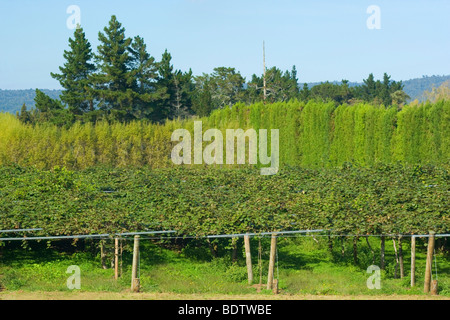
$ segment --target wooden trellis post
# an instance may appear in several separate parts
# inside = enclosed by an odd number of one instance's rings
[[[246,257],[246,261],[248,277],[248,281],[249,285],[251,285],[253,281],[252,263],[250,247],[250,240],[248,235],[245,235],[244,238],[245,253]]]
[[[403,238],[402,235],[399,235],[398,241],[399,257],[400,276],[401,279],[405,278],[404,277],[404,264],[403,255],[402,238]]]
[[[415,285],[415,255],[416,239],[414,235],[411,238],[411,287],[414,287]]]
[[[272,234],[271,243],[270,253],[269,268],[268,273],[267,290],[271,290],[273,288],[274,276],[274,272],[275,258],[276,252],[277,238],[276,234]]]
[[[426,268],[425,273],[424,289],[424,293],[429,293],[430,291],[431,281],[432,263],[434,250],[435,238],[435,232],[431,231],[429,233],[429,238],[427,252]]]
[[[139,252],[139,235],[135,235],[134,238],[133,258],[132,265],[132,272],[131,291],[134,292],[139,292],[140,280],[137,275],[138,275]]]
[[[118,278],[119,270],[119,240],[116,236],[115,241],[115,260],[114,264],[115,272],[115,280],[119,279]]]

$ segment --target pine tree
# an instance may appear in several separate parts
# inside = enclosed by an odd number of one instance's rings
[[[362,90],[362,98],[366,101],[372,101],[376,96],[376,82],[375,82],[373,74],[371,73],[368,78],[363,80],[364,83],[361,88]]]
[[[294,65],[290,74],[288,72],[287,75],[289,77],[288,84],[288,99],[297,99],[299,96],[300,89],[298,84],[297,71],[296,66]]]
[[[212,95],[210,87],[209,78],[205,79],[205,81],[197,82],[197,86],[192,99],[192,110],[200,117],[205,117],[210,115],[213,109]],[[198,76],[196,79],[198,80]]]
[[[189,115],[192,111],[192,95],[195,89],[195,87],[192,81],[193,75],[191,68],[188,72],[184,72],[177,70],[174,75],[174,91],[175,95],[172,107],[172,118],[184,118]]]
[[[73,123],[73,119],[64,107],[60,101],[51,98],[39,89],[36,89],[36,96],[34,100],[36,108],[36,117],[35,121],[49,122],[59,126],[69,125]]]
[[[353,97],[353,93],[349,86],[349,81],[345,79],[343,79],[340,88],[341,86],[341,103],[348,103]]]
[[[391,85],[390,76],[387,75],[387,73],[384,73],[382,85],[380,95],[381,95],[380,98],[382,99],[384,106],[388,106],[392,104],[391,91]]]
[[[157,82],[158,76],[158,66],[154,58],[147,51],[147,47],[143,38],[136,36],[133,41],[129,49],[132,58],[131,63],[133,76],[136,80],[135,84],[136,86],[135,90],[138,95],[133,104],[134,109],[133,112],[134,116],[139,119],[150,119],[155,106],[155,102],[165,96],[166,89],[162,88],[158,88]]]
[[[147,47],[144,41],[144,39],[137,35],[133,40],[129,49],[132,59],[131,63],[133,70],[133,75],[136,79],[140,94],[150,88],[154,88],[157,77],[157,65],[154,58],[147,51]]]
[[[108,26],[104,28],[104,33],[100,32],[98,36],[100,43],[98,47],[98,55],[95,56],[97,64],[97,72],[93,77],[95,85],[95,95],[99,102],[99,107],[103,112],[105,117],[112,120],[127,121],[134,119],[133,110],[133,102],[136,97],[136,92],[132,89],[136,89],[136,81],[131,70],[132,58],[129,53],[129,47],[132,40],[125,36],[125,29],[113,14]]]
[[[211,75],[211,82],[213,90],[213,98],[215,101],[215,107],[217,108],[230,107],[240,101],[241,97],[242,97],[243,87],[245,80],[238,71],[235,70],[235,68],[219,67],[214,69],[214,71]]]
[[[154,121],[161,121],[169,117],[171,112],[171,102],[174,96],[174,90],[173,83],[174,75],[173,66],[171,63],[172,58],[170,53],[166,49],[162,56],[161,60],[158,64],[158,71],[157,86],[159,91],[166,93],[157,101],[156,106],[151,119]]]
[[[263,79],[259,77],[255,74],[253,74],[252,77],[251,81],[247,83],[247,88],[245,91],[245,97],[246,101],[248,104],[252,104],[261,101],[263,101],[263,91],[260,89],[263,89]]]
[[[28,110],[27,112],[27,107],[25,103],[24,103],[21,108],[21,111],[17,113],[17,118],[23,123],[30,123],[32,119],[31,118],[31,114]]]
[[[66,61],[63,67],[59,67],[61,74],[51,73],[51,76],[58,81],[64,89],[60,97],[62,102],[68,105],[68,111],[79,119],[83,114],[94,111],[94,103],[92,95],[92,82],[90,78],[91,74],[95,71],[95,65],[91,62],[93,55],[90,44],[86,38],[82,28],[78,27],[74,33],[74,38],[69,38],[69,44],[70,50],[65,50],[63,55]]]
[[[192,82],[192,71],[187,72],[185,73],[179,70],[175,70],[171,62],[172,56],[166,49],[162,56],[158,69],[158,89],[160,93],[165,92],[158,101],[153,115],[152,120],[157,121],[161,121],[165,119],[171,119],[188,115],[192,107],[191,98],[194,89],[194,85]]]
[[[310,96],[310,91],[307,83],[305,83],[304,82],[303,87],[300,92],[300,99],[305,102],[307,102],[309,100]]]

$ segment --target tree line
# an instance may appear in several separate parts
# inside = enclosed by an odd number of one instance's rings
[[[390,76],[384,75],[383,81],[375,80],[371,73],[361,86],[349,87],[347,79],[340,84],[325,82],[310,88],[306,84],[299,88],[296,67],[284,72],[276,67],[269,68],[264,75],[258,76],[254,74],[248,83],[236,68],[228,67],[216,67],[212,73],[194,76],[192,70],[185,72],[174,68],[171,55],[166,49],[159,62],[148,52],[147,45],[142,37],[138,36],[131,38],[126,36],[124,27],[113,14],[108,25],[98,35],[99,44],[95,53],[82,28],[78,26],[69,42],[69,49],[64,51],[65,64],[59,68],[60,73],[50,73],[51,77],[58,81],[63,89],[60,99],[53,98],[36,88],[35,106],[34,110],[27,110],[25,103],[17,115],[21,121],[27,123],[50,122],[59,126],[70,126],[77,121],[94,123],[100,120],[127,122],[135,120],[148,120],[154,122],[162,122],[167,119],[184,118],[194,115],[207,117],[213,110],[230,107],[239,102],[251,104],[263,101],[269,103],[288,101],[294,99],[308,101],[313,99],[321,101],[332,101],[338,104],[347,103],[352,104],[363,101],[387,105],[405,103],[407,96],[403,91],[403,83],[390,80]]]

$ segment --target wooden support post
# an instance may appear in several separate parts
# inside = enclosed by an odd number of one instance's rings
[[[114,264],[115,272],[115,280],[117,280],[119,275],[119,240],[116,236],[115,241],[115,260]]]
[[[275,234],[272,234],[271,243],[270,253],[269,268],[268,273],[267,290],[271,290],[273,288],[274,274],[275,257],[276,253],[277,237]]]
[[[232,263],[235,263],[237,260],[237,245],[238,239],[237,237],[233,237],[232,240]]]
[[[438,295],[438,282],[437,280],[433,280],[431,283],[431,287],[430,291],[431,295]]]
[[[398,277],[398,272],[399,260],[397,250],[395,238],[394,236],[393,240],[393,244],[395,255],[396,263],[395,268],[394,279],[397,279]]]
[[[249,285],[251,285],[253,281],[252,263],[250,247],[250,239],[248,235],[245,235],[244,238],[245,253],[246,257],[246,261],[248,277],[248,281]]]
[[[357,247],[358,237],[354,236],[356,237],[353,237],[353,254],[354,264],[357,265],[358,263],[358,252]]]
[[[411,287],[414,287],[415,285],[415,257],[416,251],[415,253],[416,241],[416,237],[413,235],[411,238]]]
[[[328,246],[331,256],[333,253],[333,240],[330,233],[328,231]]]
[[[106,263],[106,259],[105,244],[104,240],[100,240],[100,252],[102,268],[105,269],[107,269]]]
[[[375,256],[375,252],[370,244],[369,240],[369,236],[364,237],[366,238],[366,242],[368,247],[372,253],[372,264],[375,265],[375,261],[376,257]]]
[[[435,232],[431,231],[429,233],[428,247],[427,250],[426,271],[425,269],[424,293],[429,293],[430,291],[431,282],[432,264],[434,250],[435,236]]]
[[[400,235],[398,239],[398,243],[399,257],[400,277],[402,280],[404,277],[404,263],[403,256],[402,239],[402,235]]]
[[[273,287],[272,291],[274,294],[278,294],[279,293],[278,288],[278,279],[274,279],[273,283]]]
[[[123,274],[123,242],[124,241],[120,240],[120,271],[119,276],[122,276]]]
[[[383,271],[385,268],[385,236],[381,236],[381,240],[380,259],[380,267]]]
[[[139,253],[139,235],[135,235],[134,240],[133,256],[132,267],[132,272],[131,291],[134,292],[138,292],[139,290],[140,282],[139,284],[140,279],[137,277],[138,273]]]
[[[259,280],[258,293],[261,290],[262,286],[262,251],[261,238],[259,238],[258,255],[259,273]]]

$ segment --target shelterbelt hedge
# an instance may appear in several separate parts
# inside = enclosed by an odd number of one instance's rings
[[[217,110],[206,118],[168,121],[163,124],[145,122],[81,124],[77,123],[67,129],[44,123],[34,126],[23,124],[11,114],[0,113],[0,165],[16,164],[22,166],[32,166],[43,169],[50,169],[56,166],[63,166],[69,169],[84,169],[100,165],[119,168],[136,167],[166,168],[174,165],[171,159],[171,152],[176,142],[170,140],[175,129],[185,128],[193,133],[195,121],[201,121],[203,131],[213,128],[221,130],[224,136],[227,129],[278,129],[280,166],[301,166],[305,168],[333,168],[348,163],[366,167],[378,164],[393,164],[398,162],[411,165],[419,164],[448,165],[450,157],[450,100],[404,107],[400,110],[396,107],[373,106],[368,104],[342,105],[336,107],[334,103],[289,101],[284,103],[244,105],[239,103],[232,108]]]

